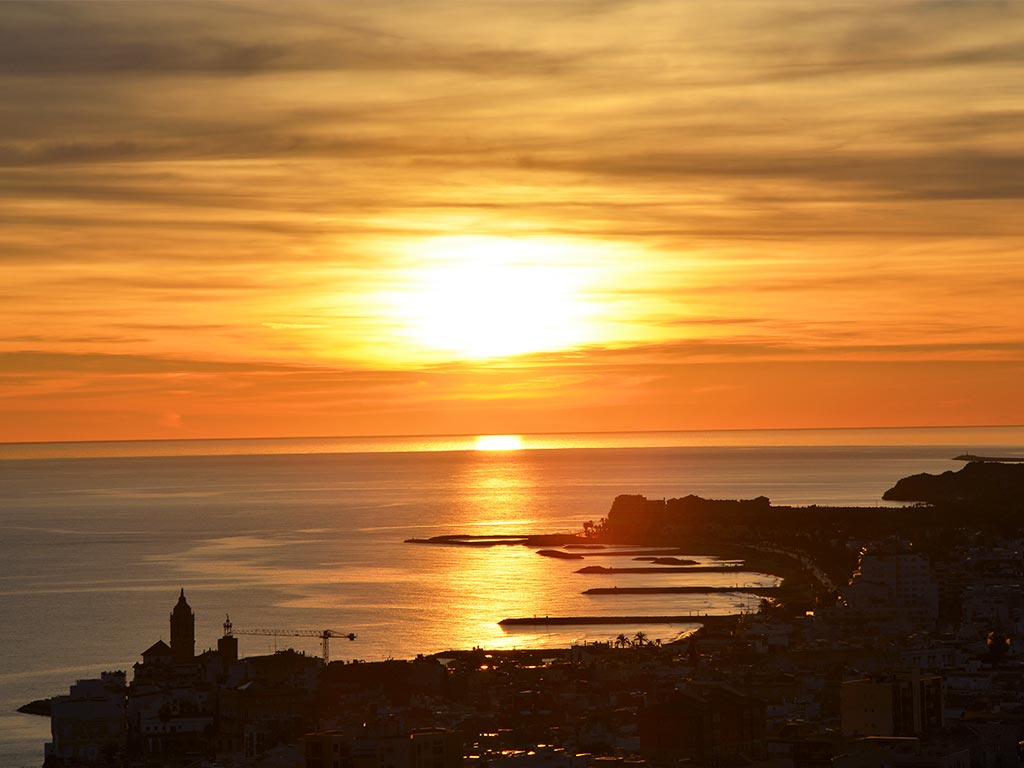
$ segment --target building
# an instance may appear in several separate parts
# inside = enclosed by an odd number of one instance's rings
[[[641,754],[649,763],[672,764],[679,761],[714,762],[736,759],[755,759],[764,756],[766,719],[764,703],[724,685],[709,685],[672,693],[666,699],[643,708],[639,713],[639,734]]]
[[[218,688],[216,751],[217,758],[226,761],[254,758],[282,744],[295,743],[316,724],[315,698],[318,673],[321,667],[320,660],[291,650],[284,650],[268,656],[246,658],[235,666],[242,669],[243,682],[237,685],[225,684]]]
[[[128,752],[130,756],[161,759],[165,756],[209,752],[210,733],[214,726],[216,703],[216,687],[205,680],[201,663],[195,657],[195,616],[182,590],[169,619],[171,645],[159,640],[142,652],[142,662],[134,665],[133,678],[127,692],[126,711],[128,727]]]
[[[444,728],[420,728],[407,731],[401,728],[397,720],[392,719],[382,723],[365,727],[356,735],[340,730],[311,733],[302,737],[305,768],[460,768],[463,763],[463,740],[458,732]]]
[[[120,671],[103,673],[99,679],[80,680],[70,687],[69,695],[56,697],[51,702],[51,742],[45,746],[46,765],[84,765],[115,765],[125,753],[127,731],[126,708],[126,672]]]
[[[444,728],[420,728],[412,730],[410,734],[411,768],[460,768],[463,761],[463,743],[460,734],[455,731]]]
[[[881,544],[865,548],[861,552],[857,568],[842,596],[849,609],[864,617],[887,621],[895,625],[919,625],[934,622],[938,615],[939,607],[938,587],[932,576],[928,560],[912,551],[908,545],[897,540],[890,540]]]
[[[831,763],[834,768],[970,768],[971,764],[970,750],[938,743],[927,744],[914,737],[893,737],[887,738],[869,737],[856,740],[846,754],[835,757]]]
[[[917,669],[909,673],[900,674],[878,680],[866,679],[843,682],[840,693],[841,734],[851,737],[903,737],[924,736],[936,733],[943,727],[944,682],[941,676],[923,676]]]

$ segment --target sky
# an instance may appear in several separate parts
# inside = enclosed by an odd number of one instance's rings
[[[25,441],[388,434],[469,434],[638,430],[1024,424],[1024,2],[573,0],[383,0],[376,2],[9,2],[0,1],[0,441]]]

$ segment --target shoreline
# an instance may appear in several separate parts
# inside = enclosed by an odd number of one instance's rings
[[[798,553],[755,545],[720,541],[705,537],[690,537],[686,545],[673,544],[647,548],[635,541],[619,541],[606,537],[587,536],[577,533],[525,534],[448,534],[425,538],[406,539],[405,543],[463,547],[484,547],[519,545],[534,549],[560,547],[569,550],[565,555],[585,562],[597,557],[619,556],[646,557],[687,555],[709,557],[723,562],[719,565],[670,565],[622,566],[585,565],[575,572],[586,575],[720,573],[763,573],[778,577],[779,585],[771,587],[712,586],[708,587],[661,587],[591,588],[580,592],[586,595],[647,594],[707,594],[732,592],[758,595],[798,611],[812,609],[818,597],[836,590],[814,564],[803,561]],[[641,623],[645,617],[635,617]]]

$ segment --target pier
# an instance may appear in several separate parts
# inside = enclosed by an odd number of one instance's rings
[[[579,569],[575,573],[588,574],[635,574],[668,573],[682,574],[691,573],[739,573],[748,572],[747,567],[740,565],[714,566],[689,566],[685,565],[663,566],[610,567],[609,567],[592,565]]]
[[[701,594],[724,593],[743,593],[770,596],[779,595],[780,587],[700,586],[667,586],[665,587],[601,587],[584,590],[581,594],[590,595],[643,594]]]
[[[969,453],[954,457],[954,461],[994,463],[1017,463],[1024,462],[1024,457],[991,457],[977,456]]]
[[[559,626],[613,624],[662,624],[697,623],[705,625],[730,625],[740,619],[741,614],[710,615],[702,614],[670,616],[592,616],[570,617],[531,617],[506,618],[498,622],[500,626]]]

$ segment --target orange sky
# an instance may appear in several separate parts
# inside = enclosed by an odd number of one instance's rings
[[[36,440],[1024,423],[1024,2],[798,2],[607,0],[371,2],[223,3],[4,2],[0,11],[0,441]]]

